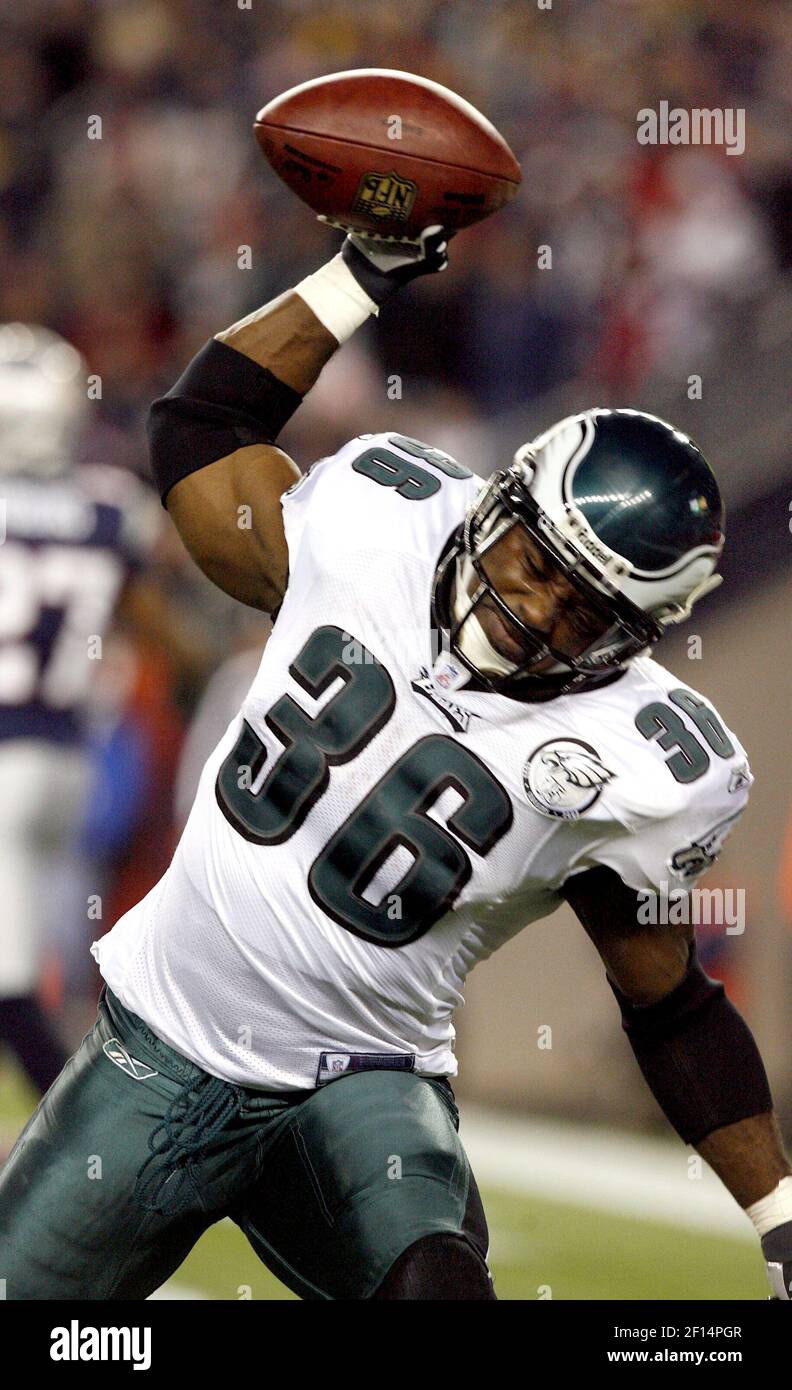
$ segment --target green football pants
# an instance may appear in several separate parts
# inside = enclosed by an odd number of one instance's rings
[[[449,1082],[398,1071],[372,1070],[345,1075],[316,1090],[281,1093],[239,1087],[210,1076],[163,1042],[105,987],[100,998],[97,1021],[31,1116],[0,1175],[0,1272],[8,1299],[143,1300],[174,1273],[205,1229],[227,1215],[239,1225],[262,1262],[304,1299],[364,1299],[372,1296],[397,1257],[422,1236],[444,1232],[462,1236],[485,1260],[489,1239],[480,1197],[458,1134],[458,1114]]]

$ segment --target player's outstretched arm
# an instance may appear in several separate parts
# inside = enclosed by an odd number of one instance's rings
[[[752,1220],[761,1239],[772,1287],[777,1298],[792,1299],[792,1167],[782,1143],[761,1054],[745,1021],[727,998],[722,984],[709,978],[698,963],[694,929],[685,923],[663,929],[641,924],[639,896],[609,868],[600,867],[570,878],[562,890],[600,953],[609,983],[620,1006],[624,1028],[642,1072],[658,1103],[681,1138],[697,1149]]]
[[[445,238],[440,228],[429,228],[418,243],[407,246],[348,236],[338,256],[294,288],[214,337],[199,352],[170,391],[151,406],[149,425],[152,468],[164,502],[188,551],[204,573],[224,591],[254,607],[273,612],[283,598],[288,576],[288,555],[280,504],[282,495],[300,475],[297,466],[273,443],[337,348],[400,287],[417,276],[446,268]]]

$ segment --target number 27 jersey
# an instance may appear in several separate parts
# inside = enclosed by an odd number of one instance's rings
[[[290,561],[287,592],[247,698],[203,769],[196,800],[171,865],[159,883],[92,948],[108,985],[166,1041],[209,1072],[241,1084],[275,1090],[312,1088],[357,1065],[392,1065],[431,1075],[455,1075],[453,1015],[469,970],[526,925],[554,911],[566,878],[601,863],[639,892],[687,888],[712,860],[744,807],[751,779],[744,751],[708,703],[649,658],[639,658],[611,685],[533,705],[490,692],[444,689],[441,666],[434,667],[431,596],[436,566],[482,482],[444,454],[401,436],[360,436],[314,466],[281,500]]]

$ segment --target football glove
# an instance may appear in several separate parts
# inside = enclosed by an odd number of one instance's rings
[[[348,234],[342,246],[341,255],[350,272],[375,304],[380,305],[405,284],[420,276],[445,270],[448,264],[447,246],[448,235],[440,225],[426,228],[417,241],[397,241],[365,236],[356,232]]]
[[[766,1261],[768,1277],[772,1290],[772,1298],[776,1301],[792,1301],[792,1222],[788,1222],[767,1233],[762,1239],[762,1251]]]

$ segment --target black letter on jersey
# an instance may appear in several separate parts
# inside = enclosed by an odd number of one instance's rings
[[[710,758],[698,740],[687,728],[683,721],[669,706],[659,702],[653,702],[642,708],[635,717],[636,727],[647,740],[656,739],[663,750],[679,749],[665,763],[676,780],[681,783],[689,783],[704,775],[710,765]],[[731,757],[735,750],[714,712],[698,697],[684,688],[677,688],[669,693],[669,699],[689,716],[713,752],[722,759]]]
[[[507,793],[482,762],[467,749],[447,736],[434,733],[418,741],[394,764],[331,839],[308,873],[311,896],[336,922],[365,939],[384,946],[400,946],[421,936],[446,912],[472,873],[471,863],[459,840],[483,857],[512,825],[513,810]],[[362,894],[398,845],[409,850],[414,864],[378,905],[365,900]],[[465,801],[446,821],[451,833],[427,814],[445,790],[452,786]],[[388,897],[396,893],[401,901],[401,918],[395,922],[388,914]]]
[[[282,843],[300,826],[329,783],[329,765],[347,762],[358,754],[389,719],[395,706],[395,691],[389,674],[360,643],[356,644],[363,661],[350,665],[341,658],[350,636],[334,626],[324,626],[313,632],[289,669],[292,677],[317,700],[339,676],[345,683],[313,719],[288,693],[279,698],[264,718],[267,725],[286,747],[255,794],[248,786],[239,787],[238,768],[250,767],[253,784],[266,759],[266,747],[246,721],[237,743],[220,768],[216,784],[217,803],[235,829],[247,839],[261,845]]]
[[[375,446],[352,461],[352,469],[384,486],[394,487],[399,495],[409,500],[425,500],[439,491],[441,485],[440,480],[419,466],[403,459],[390,450]]]
[[[511,826],[514,812],[506,791],[480,759],[449,736],[434,734],[419,740],[398,759],[334,834],[309,871],[308,885],[313,899],[337,924],[378,945],[400,946],[421,936],[445,913],[471,875],[472,864],[463,844],[483,858]],[[312,719],[289,694],[278,698],[264,720],[285,748],[256,792],[252,790],[266,763],[267,747],[246,720],[236,744],[220,768],[216,784],[217,803],[234,828],[248,840],[261,845],[280,844],[296,831],[328,785],[330,766],[352,760],[387,722],[395,706],[395,690],[387,670],[358,642],[363,661],[349,666],[342,657],[350,636],[332,625],[313,632],[290,668],[291,675],[317,700],[339,676],[345,684]],[[414,863],[378,905],[362,898],[375,875],[399,845],[410,853]],[[447,819],[447,829],[428,814],[448,787],[453,787],[464,801]],[[389,899],[396,893],[402,907],[397,921],[389,915]],[[251,769],[246,784],[240,785],[240,768]]]

